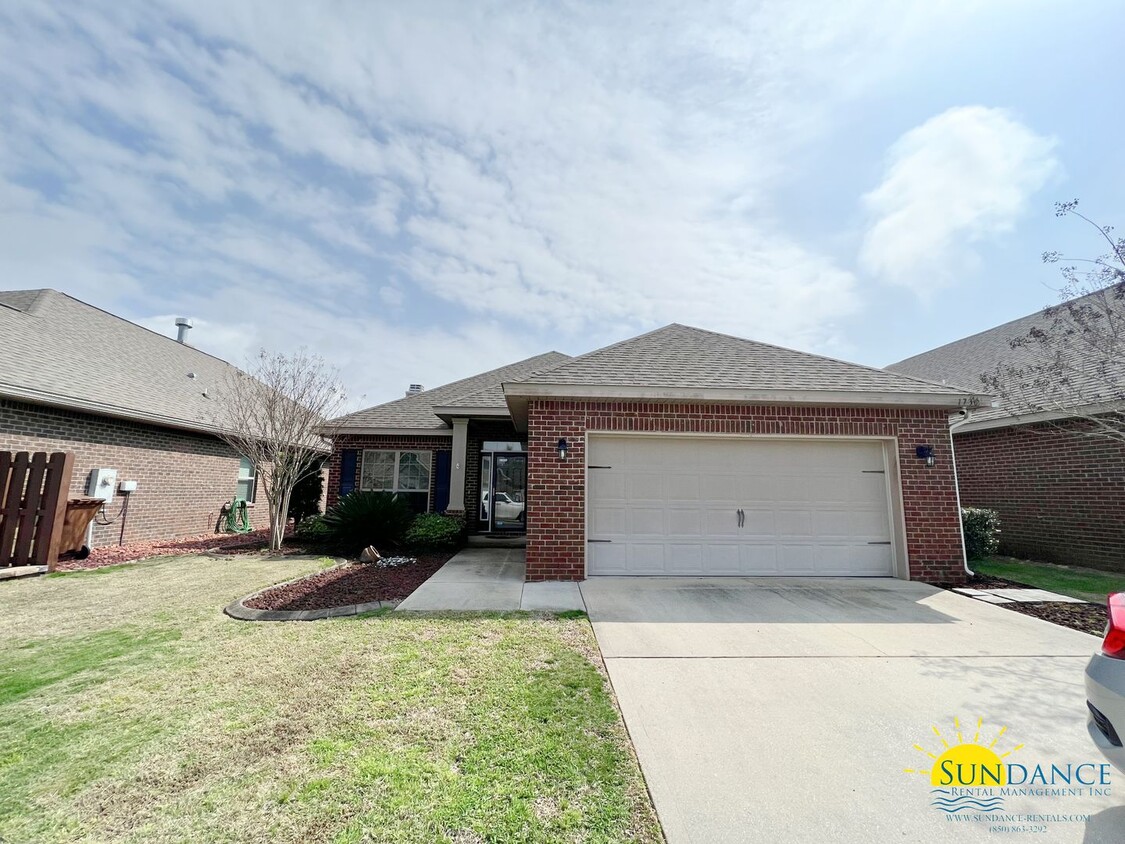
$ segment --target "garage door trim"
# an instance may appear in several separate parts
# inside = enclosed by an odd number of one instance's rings
[[[892,557],[892,576],[901,579],[909,579],[909,560],[905,537],[905,519],[897,438],[892,436],[761,434],[671,432],[654,431],[646,432],[593,429],[585,431],[583,463],[583,575],[589,578],[589,551],[592,540],[590,536],[590,462],[591,440],[601,437],[624,438],[662,438],[667,439],[772,441],[855,442],[880,443],[883,453],[885,493],[889,508],[889,521]]]

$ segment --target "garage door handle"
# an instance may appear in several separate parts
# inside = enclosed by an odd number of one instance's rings
[[[740,528],[744,526],[745,513],[741,508],[736,511],[737,522],[737,526]]]
[[[891,541],[870,541],[866,544],[873,545],[892,545]]]

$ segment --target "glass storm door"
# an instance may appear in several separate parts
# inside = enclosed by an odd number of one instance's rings
[[[487,530],[491,530],[491,499],[492,477],[492,454],[483,454],[481,458],[481,490],[479,519]]]
[[[496,530],[513,530],[522,531],[526,529],[527,454],[497,453],[493,456],[493,474],[489,498],[491,505],[491,529]]]

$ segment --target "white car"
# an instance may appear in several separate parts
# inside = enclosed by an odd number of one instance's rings
[[[1088,730],[1093,741],[1105,757],[1118,769],[1125,773],[1125,748],[1122,743],[1125,732],[1125,592],[1108,596],[1108,610],[1109,618],[1101,653],[1095,654],[1087,666],[1085,678],[1088,713]]]
[[[497,492],[495,499],[495,518],[506,522],[517,521],[522,518],[525,508],[525,504],[512,495],[502,492]]]

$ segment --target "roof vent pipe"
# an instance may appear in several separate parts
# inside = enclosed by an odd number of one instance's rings
[[[189,330],[193,327],[193,323],[191,319],[186,317],[177,317],[175,323],[177,330],[177,341],[182,344],[186,344],[186,337]]]
[[[424,387],[420,384],[410,384],[405,394],[407,396],[416,395],[424,391]]]

